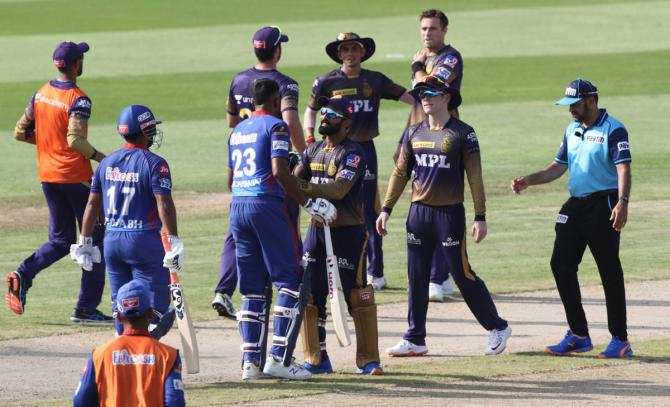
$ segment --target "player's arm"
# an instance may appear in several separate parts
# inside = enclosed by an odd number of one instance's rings
[[[92,234],[94,227],[102,206],[102,194],[98,192],[90,192],[87,203],[85,209],[82,221],[80,235],[88,237],[92,236]]]
[[[399,99],[401,101],[412,106],[414,105],[415,100],[408,92],[404,92]]]
[[[296,109],[282,111],[282,117],[284,121],[288,124],[290,132],[290,139],[293,147],[300,153],[304,151],[306,147],[303,131],[299,118],[298,113]]]
[[[158,209],[158,213],[163,226],[170,236],[178,236],[176,209],[171,194],[167,193],[155,193],[154,196],[155,196]]]
[[[463,153],[463,162],[474,204],[475,212],[475,216],[472,228],[472,233],[475,243],[481,242],[487,236],[486,209],[485,202],[486,200],[482,173],[481,156],[477,139],[474,131],[468,134]]]
[[[181,373],[181,360],[178,354],[173,367],[166,377],[164,385],[164,407],[181,407],[185,406],[184,388]]]
[[[233,128],[241,121],[239,116],[239,112],[233,95],[232,82],[230,87],[226,105],[226,111],[227,123],[229,128]]]
[[[302,206],[307,202],[308,198],[306,194],[301,190],[299,183],[299,179],[291,174],[288,164],[288,159],[284,157],[272,157],[272,173],[274,177],[286,193],[288,195]]]
[[[362,153],[354,152],[349,152],[341,162],[337,172],[334,183],[320,184],[304,182],[300,185],[309,198],[322,198],[330,200],[341,200],[347,195],[356,182],[363,174],[363,170],[365,166],[363,160]]]
[[[68,146],[75,151],[86,158],[100,162],[106,156],[94,148],[87,139],[88,120],[91,114],[91,102],[88,97],[82,96],[74,101],[71,106],[68,124],[67,137]]]
[[[232,191],[233,175],[234,175],[233,170],[233,168],[229,167],[228,166],[227,177],[227,186],[229,191]]]
[[[305,140],[308,145],[315,141],[314,133],[316,120],[317,110],[315,107],[311,107],[308,102],[308,105],[305,110],[303,124],[304,122],[304,130]]]
[[[99,399],[95,377],[95,372],[92,357],[89,358],[81,375],[80,381],[73,395],[73,407],[95,407],[99,406]]]
[[[28,142],[26,143],[35,144],[35,137],[34,128],[35,124],[34,113],[34,94],[25,109],[24,112],[15,126],[14,132],[14,136],[17,141]]]

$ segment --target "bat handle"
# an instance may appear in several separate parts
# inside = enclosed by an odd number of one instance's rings
[[[160,235],[161,235],[161,240],[165,251],[168,252],[171,250],[171,247],[169,239],[169,235],[167,231],[162,231]]]

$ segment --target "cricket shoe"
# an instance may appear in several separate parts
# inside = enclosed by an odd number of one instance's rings
[[[231,319],[236,319],[236,314],[237,312],[232,302],[230,294],[223,293],[217,292],[211,304],[212,308],[217,311],[219,316]]]
[[[560,356],[571,355],[569,354],[576,353],[586,352],[593,349],[590,337],[580,337],[573,334],[571,330],[568,330],[562,341],[555,345],[545,347],[545,352],[553,355]]]
[[[442,289],[444,294],[447,295],[452,295],[454,291],[453,284],[453,278],[449,274],[448,277],[442,284]]]
[[[603,352],[598,355],[599,359],[621,358],[632,357],[633,355],[633,351],[629,341],[622,340],[613,335],[611,341]]]
[[[11,271],[6,277],[8,290],[6,294],[6,303],[10,310],[16,314],[19,315],[23,314],[26,301],[26,290],[23,283],[23,279],[21,275],[18,271]]]
[[[365,375],[380,376],[384,374],[383,370],[379,362],[369,362],[362,368],[357,367],[355,373],[358,374]]]
[[[511,327],[508,325],[505,329],[501,330],[494,329],[490,331],[490,334],[487,346],[485,350],[485,355],[496,355],[501,353],[505,350],[507,341],[511,335],[512,331]]]
[[[242,380],[255,380],[264,377],[263,373],[259,366],[259,362],[255,360],[246,360],[243,362],[242,373]]]
[[[443,302],[444,300],[444,294],[442,285],[441,284],[431,283],[433,282],[429,283],[429,301],[432,302]]]
[[[150,334],[154,339],[159,340],[169,332],[173,325],[176,317],[176,311],[174,308],[170,308],[167,312],[160,316],[157,324],[151,329]]]
[[[75,308],[72,312],[70,316],[70,321],[74,323],[114,323],[114,318],[110,316],[104,314],[100,311],[96,309],[93,313],[88,314],[80,310]]]
[[[292,360],[288,367],[284,366],[282,359],[278,356],[271,354],[267,357],[263,372],[265,375],[279,378],[283,378],[291,380],[311,380],[312,375],[305,367],[296,363],[294,359]]]
[[[321,352],[321,360],[318,365],[314,365],[306,361],[303,365],[303,367],[313,374],[328,374],[333,373],[333,368],[328,356],[327,351],[323,350]]]
[[[407,340],[403,339],[394,346],[386,349],[387,355],[394,357],[403,357],[422,356],[428,353],[428,348],[424,345],[417,345]]]
[[[387,286],[387,282],[384,276],[380,277],[376,277],[368,274],[367,279],[367,283],[372,286],[375,291],[379,291],[386,287]]]

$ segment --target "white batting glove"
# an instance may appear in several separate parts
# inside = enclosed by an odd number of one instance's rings
[[[163,260],[163,266],[171,270],[181,270],[183,263],[185,259],[184,246],[182,241],[176,236],[170,235],[168,237],[170,244],[171,251],[166,252]]]
[[[78,244],[72,244],[70,248],[70,256],[73,261],[77,263],[80,267],[86,271],[91,271],[93,268],[93,263],[101,263],[101,254],[99,248],[93,245],[92,237],[80,235]]]
[[[325,199],[321,198],[314,199],[309,199],[304,206],[304,209],[317,221],[323,224],[331,224],[335,220],[337,215],[337,211],[335,207],[332,203]]]

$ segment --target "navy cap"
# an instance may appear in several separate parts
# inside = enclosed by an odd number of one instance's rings
[[[161,123],[161,121],[156,120],[152,112],[148,107],[140,105],[132,105],[125,108],[120,112],[117,123],[117,130],[120,135],[125,136],[137,134],[139,133],[147,127],[151,125],[157,125]]]
[[[429,90],[451,94],[451,99],[449,102],[448,109],[451,110],[456,109],[462,102],[462,98],[458,89],[449,86],[448,83],[434,76],[425,76],[424,81],[416,83],[412,89],[408,93],[413,96],[416,100],[420,102],[420,94],[422,90]]]
[[[342,97],[334,97],[330,98],[322,96],[317,99],[317,104],[320,108],[328,106],[338,113],[342,114],[346,119],[350,119],[354,111],[353,106],[350,100],[346,98]]]
[[[577,78],[569,84],[567,88],[565,89],[565,93],[563,98],[555,102],[556,105],[571,105],[583,99],[584,97],[598,94],[598,89],[590,82],[581,78]]]
[[[262,28],[255,32],[252,41],[253,47],[256,49],[273,49],[278,46],[282,42],[288,42],[289,40],[288,36],[282,33],[280,28],[276,26],[268,26]]]
[[[150,289],[147,283],[140,280],[132,280],[118,289],[116,300],[116,307],[119,314],[129,319],[138,318],[144,316],[151,307],[151,300]]]
[[[89,50],[89,46],[86,42],[76,43],[66,41],[59,44],[53,52],[53,61],[55,66],[59,68],[64,68],[75,62],[84,55],[83,54]]]

